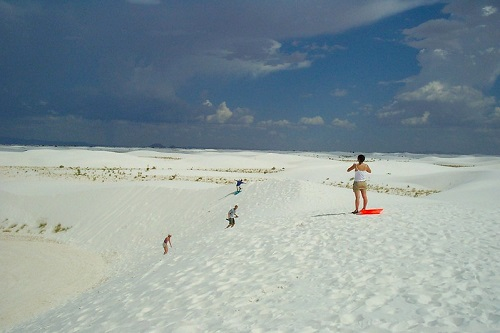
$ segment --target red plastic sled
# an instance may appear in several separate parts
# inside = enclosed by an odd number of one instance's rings
[[[358,215],[362,215],[375,214],[379,214],[384,210],[381,208],[377,208],[375,209],[366,209],[359,211]]]

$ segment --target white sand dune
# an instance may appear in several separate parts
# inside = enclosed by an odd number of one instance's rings
[[[373,173],[370,178],[369,207],[384,207],[382,215],[358,216],[347,213],[353,209],[353,193],[348,187],[353,175],[345,171],[355,157],[346,153],[302,153],[192,150],[62,149],[7,147],[0,151],[0,274],[9,287],[0,290],[0,329],[9,332],[374,332],[500,332],[500,278],[499,207],[495,196],[500,180],[500,158],[484,156],[430,156],[406,154],[366,154]],[[225,214],[236,202],[240,206],[235,228],[226,229]],[[171,232],[173,247],[164,257],[161,244],[166,234]],[[242,192],[235,195],[234,179],[246,179]]]
[[[37,238],[9,237],[3,236],[0,240],[0,275],[2,279],[2,292],[0,304],[2,310],[0,314],[0,322],[7,326],[25,320],[27,315],[36,314],[60,304],[62,300],[72,297],[100,283],[105,274],[105,265],[101,256],[83,251],[71,246],[38,240]]]

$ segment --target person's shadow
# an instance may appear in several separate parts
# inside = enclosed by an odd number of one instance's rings
[[[333,216],[345,215],[349,213],[343,212],[341,213],[334,213],[322,214],[311,216],[314,217],[318,217]]]
[[[225,196],[220,199],[223,199],[227,197],[232,195],[236,195],[240,193],[242,191],[233,191],[235,192],[231,192],[229,193]]]

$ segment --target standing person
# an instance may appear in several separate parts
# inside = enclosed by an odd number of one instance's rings
[[[171,248],[172,246],[171,242],[170,238],[171,240],[171,236],[169,233],[168,235],[165,239],[163,243],[164,253],[164,255],[168,253],[168,246],[169,244]]]
[[[233,208],[229,210],[227,219],[229,222],[228,226],[225,228],[234,227],[235,223],[235,218],[239,217],[238,216],[236,213],[236,211],[238,207],[238,205],[235,205],[234,208]]]
[[[365,159],[365,155],[358,155],[357,159],[359,163],[355,163],[347,169],[347,173],[355,169],[355,173],[353,187],[353,191],[355,195],[355,210],[351,213],[356,214],[360,211],[358,211],[360,199],[360,192],[363,199],[363,210],[366,209],[368,201],[366,190],[367,190],[366,177],[367,179],[367,173],[371,173],[371,170],[368,164],[364,163]]]
[[[236,188],[237,192],[240,192],[241,190],[241,185],[245,183],[243,181],[241,178],[240,180],[236,180]]]

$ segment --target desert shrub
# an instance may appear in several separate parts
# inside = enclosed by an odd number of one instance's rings
[[[72,227],[63,227],[60,223],[58,224],[54,227],[53,232],[56,233],[63,232],[68,230]]]

